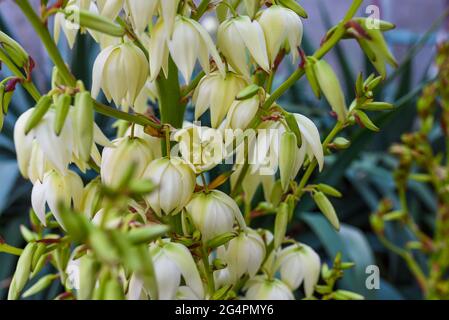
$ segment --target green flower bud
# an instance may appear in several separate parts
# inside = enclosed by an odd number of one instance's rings
[[[126,31],[123,27],[115,23],[109,19],[105,17],[91,12],[87,10],[80,9],[78,10],[74,10],[68,14],[71,15],[67,18],[74,23],[80,22],[78,23],[83,27],[103,33],[112,36],[117,37],[121,37],[125,35]]]
[[[296,135],[292,132],[286,132],[282,135],[281,140],[280,152],[279,163],[281,182],[283,191],[286,192],[288,189],[290,181],[294,179],[295,164],[297,149],[297,140]]]
[[[319,84],[315,74],[314,67],[314,62],[309,58],[307,58],[307,62],[305,66],[305,74],[313,91],[315,95],[318,99],[321,99],[321,92]]]
[[[281,203],[277,212],[275,221],[274,232],[274,247],[276,248],[280,247],[282,243],[284,240],[287,229],[287,227],[289,219],[289,209],[287,204],[285,203]]]
[[[308,15],[304,8],[298,4],[295,0],[280,0],[278,1],[280,5],[289,9],[293,11],[298,15],[303,18],[308,18]]]
[[[357,113],[356,114],[361,123],[368,129],[372,131],[377,132],[380,130],[371,120],[366,113],[363,112],[359,110],[355,112]]]
[[[12,280],[9,289],[8,296],[8,300],[17,300],[19,297],[21,292],[25,286],[28,280],[30,275],[33,256],[36,249],[37,245],[36,243],[29,243],[25,248],[22,253],[18,261],[16,269]]]
[[[246,87],[237,94],[236,99],[237,100],[245,100],[253,97],[257,94],[258,94],[260,89],[261,89],[258,85],[254,84],[252,84]]]
[[[333,145],[339,150],[341,150],[349,148],[351,144],[351,142],[345,138],[341,137],[337,137],[333,142]]]
[[[337,300],[364,300],[364,298],[363,296],[353,292],[345,290],[339,290],[333,293],[333,297]]]
[[[88,254],[87,254],[80,258],[80,265],[79,274],[80,286],[78,292],[78,300],[88,300],[92,298],[93,293],[97,279],[97,275],[99,268],[99,264]]]
[[[45,115],[49,109],[52,103],[52,97],[47,95],[45,95],[40,98],[35,107],[32,113],[28,119],[27,120],[25,127],[25,134],[27,134],[38,125],[41,120]]]
[[[43,277],[37,281],[34,285],[24,292],[23,297],[23,298],[27,298],[40,292],[44,290],[50,286],[54,280],[58,278],[60,276],[56,274],[51,274]]]
[[[321,90],[331,106],[333,111],[338,115],[338,120],[342,122],[346,120],[348,111],[344,95],[341,86],[340,82],[337,77],[331,66],[324,60],[321,60],[315,63],[315,74]]]
[[[373,103],[368,103],[361,106],[360,109],[370,111],[377,111],[390,110],[394,108],[394,105],[389,103],[383,102],[371,102]]]
[[[338,217],[332,204],[323,192],[317,192],[313,194],[313,198],[316,204],[320,210],[332,225],[337,231],[340,229],[340,223]]]
[[[162,225],[153,225],[153,226],[138,228],[130,230],[127,234],[128,240],[133,244],[146,244],[157,239],[158,238],[166,234],[170,229],[168,226]]]
[[[217,248],[227,243],[237,236],[238,235],[234,232],[228,232],[217,236],[211,239],[207,242],[207,247],[213,249]]]
[[[338,198],[342,197],[342,194],[336,189],[331,186],[324,184],[319,184],[318,186],[317,184],[317,189],[327,195],[334,197],[338,197]]]
[[[9,57],[14,63],[17,66],[21,68],[25,66],[28,62],[29,60],[29,56],[25,50],[24,50],[20,44],[19,44],[13,39],[4,33],[0,31],[0,44],[3,48],[6,53]]]
[[[118,278],[114,277],[110,278],[105,285],[104,296],[104,300],[123,300],[125,299],[123,287]]]
[[[61,94],[57,99],[56,106],[56,112],[55,116],[54,129],[57,136],[59,136],[60,135],[63,128],[69,112],[71,103],[71,96],[66,94]]]
[[[89,161],[92,148],[94,141],[94,110],[92,97],[91,97],[89,92],[83,92],[76,95],[75,102],[74,115],[73,120],[74,130],[76,137],[80,142],[80,150],[79,150],[81,159],[87,162]]]

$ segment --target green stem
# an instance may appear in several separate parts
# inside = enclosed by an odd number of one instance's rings
[[[28,92],[31,96],[31,97],[37,101],[40,97],[40,94],[38,90],[32,82],[27,80],[23,73],[22,72],[10,59],[1,49],[0,52],[0,61],[2,61],[15,76],[24,80],[21,84]]]
[[[321,59],[343,38],[346,29],[345,24],[350,21],[357,11],[361,4],[362,4],[363,0],[354,0],[351,6],[343,20],[339,24],[330,38],[325,42],[321,48],[316,51],[313,57],[317,59]],[[288,90],[292,86],[305,74],[304,69],[300,68],[293,73],[280,87],[271,94],[269,98],[265,101],[264,106],[268,108]]]
[[[191,92],[195,90],[201,80],[205,75],[205,71],[201,71],[189,84],[181,89],[181,93],[182,97],[184,97],[188,96]]]
[[[13,255],[20,256],[23,250],[19,248],[14,247],[4,243],[1,243],[0,246],[0,253],[5,253]]]
[[[17,4],[33,27],[36,32],[47,50],[47,52],[60,73],[61,77],[65,81],[67,85],[74,87],[76,84],[76,79],[71,73],[61,56],[56,45],[44,24],[39,17],[35,12],[27,0],[16,0],[16,4]]]
[[[211,298],[215,291],[215,286],[213,274],[212,270],[211,270],[208,258],[208,254],[207,250],[203,244],[202,251],[202,261],[204,266],[204,270],[206,275],[208,287],[209,294]]]
[[[198,21],[205,13],[208,10],[209,4],[211,0],[202,0],[198,7],[197,8],[196,13],[192,16],[192,20],[193,19]]]

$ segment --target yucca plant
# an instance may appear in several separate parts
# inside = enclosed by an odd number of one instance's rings
[[[295,1],[269,1],[261,8],[259,1],[222,1],[216,4],[203,1],[197,5],[188,1],[95,1],[73,1],[43,2],[42,16],[38,16],[25,0],[16,2],[36,30],[55,65],[51,91],[40,97],[29,78],[32,61],[14,40],[4,37],[3,61],[14,75],[4,82],[6,92],[10,94],[13,82],[24,87],[37,102],[36,107],[22,115],[16,125],[19,162],[22,174],[33,182],[33,210],[30,215],[31,228],[21,227],[22,235],[28,243],[23,252],[10,244],[19,242],[18,226],[13,224],[4,235],[8,242],[1,245],[2,251],[21,255],[9,291],[9,298],[19,298],[29,278],[40,280],[23,294],[29,297],[54,285],[48,297],[71,298],[121,299],[125,297],[230,299],[244,293],[250,298],[291,298],[304,279],[305,296],[328,299],[361,298],[358,294],[335,288],[335,282],[352,263],[342,263],[337,251],[343,251],[343,261],[358,260],[356,267],[343,282],[343,288],[366,295],[362,268],[372,262],[367,243],[358,230],[341,224],[327,196],[341,196],[331,185],[344,170],[360,151],[339,153],[353,141],[357,149],[366,144],[358,137],[340,137],[341,131],[357,124],[369,130],[379,131],[367,112],[391,109],[391,104],[376,102],[373,93],[385,76],[385,62],[395,63],[380,33],[393,27],[379,20],[379,30],[368,29],[364,19],[353,17],[362,1],[355,1],[342,21],[330,29],[321,48],[314,53],[297,49],[301,43],[303,10]],[[195,142],[204,148],[220,127],[249,133],[251,128],[277,130],[280,139],[270,141],[280,168],[279,176],[274,169],[267,175],[269,184],[257,174],[248,156],[252,137],[247,133],[248,147],[230,150],[244,161],[229,172],[229,166],[216,166],[213,152],[198,155]],[[343,94],[338,78],[323,57],[344,38],[356,38],[381,75],[361,75],[349,86],[354,93]],[[305,75],[314,94],[326,98],[336,118],[317,113],[314,118],[326,118],[318,128],[303,115],[311,107],[296,109],[295,92],[307,86],[299,80]],[[93,67],[92,95],[96,96],[100,89],[117,108],[93,100],[88,92],[91,70],[80,62],[87,61],[78,54],[92,42],[68,26],[78,25],[89,31],[102,48]],[[61,28],[74,48],[72,69],[68,69],[43,22],[55,14],[56,29]],[[307,243],[316,243],[304,233],[295,233],[298,221],[305,221],[315,230],[330,257],[336,257],[331,271]],[[93,122],[93,111],[116,119],[116,141],[108,142]],[[216,45],[197,22],[208,11],[215,10],[221,22]],[[275,81],[276,69],[288,53],[302,62],[288,79]],[[191,96],[197,119],[205,113],[210,128],[182,124]],[[307,198],[313,200],[324,215],[308,214]],[[324,167],[324,174],[316,177],[324,183],[310,181],[316,169]],[[185,280],[168,286],[164,279],[168,275]],[[265,186],[263,199],[254,194],[261,183]],[[197,57],[203,70],[192,78]],[[105,145],[101,159],[93,142]],[[30,188],[26,186],[20,196],[29,200]],[[27,212],[26,199],[21,207],[7,210]],[[412,92],[398,104],[405,104],[416,93]],[[88,183],[85,188],[79,176],[80,172],[87,172],[83,177]],[[324,156],[329,154],[336,161],[324,163]],[[44,148],[32,154],[33,144]],[[319,137],[329,130],[323,145]],[[355,99],[348,109],[346,103],[350,97]],[[5,128],[12,137],[12,123]],[[44,276],[47,259],[50,273]],[[323,281],[316,286],[320,273]],[[25,140],[34,137],[30,146]],[[292,268],[296,263],[305,269]],[[47,215],[45,201],[51,212]],[[147,103],[152,97],[152,109]]]

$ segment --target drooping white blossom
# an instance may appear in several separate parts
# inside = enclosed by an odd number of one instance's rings
[[[149,164],[144,173],[144,177],[153,181],[159,188],[150,194],[145,198],[149,205],[155,212],[158,216],[167,215],[175,215],[181,211],[191,198],[195,188],[196,182],[196,177],[191,167],[179,158],[161,158],[155,160]]]
[[[278,279],[270,279],[265,276],[261,275],[262,276],[257,276],[249,280],[246,284],[244,289],[246,292],[245,298],[249,300],[294,300],[294,296],[288,286]]]
[[[192,99],[195,106],[195,119],[199,119],[204,114],[209,107],[210,109],[212,127],[216,128],[219,127],[234,101],[237,94],[247,86],[248,82],[241,76],[233,72],[228,72],[224,75],[218,72],[213,72],[202,78],[195,91]]]
[[[258,20],[264,32],[267,46],[268,54],[271,66],[273,65],[281,49],[285,48],[285,44],[288,43],[288,48],[291,54],[293,63],[295,63],[299,56],[298,49],[301,44],[303,35],[303,26],[300,17],[293,11],[282,6],[274,5],[262,11],[260,18]]]
[[[149,69],[148,61],[143,52],[137,46],[130,42],[126,42],[121,44],[110,46],[101,51],[95,61],[93,68],[93,73],[92,96],[97,97],[101,88],[109,102],[113,100],[116,105],[121,107],[125,110],[134,105],[135,101],[145,84],[147,80]]]
[[[207,241],[222,234],[233,231],[235,222],[242,228],[245,229],[246,225],[240,210],[234,200],[226,194],[218,190],[212,190],[208,192],[195,193],[191,200],[186,206],[186,210],[192,219],[195,226],[201,232],[203,241]]]
[[[320,271],[321,267],[320,263],[320,259],[317,253],[310,247],[304,244],[294,244],[283,249],[279,252],[276,258],[276,268],[280,273],[281,280],[289,286],[292,291],[298,289],[302,282],[304,284],[304,289],[306,297],[309,297],[313,295],[315,285],[316,285],[319,279]]]
[[[249,54],[259,67],[268,72],[270,68],[265,38],[262,28],[257,21],[253,21],[247,16],[240,16],[235,18],[231,18],[223,22],[218,29],[217,40],[218,47],[234,70],[245,77],[249,78],[250,74],[249,62],[247,58]]]

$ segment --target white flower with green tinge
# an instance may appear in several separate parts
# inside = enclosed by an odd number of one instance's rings
[[[134,105],[136,99],[147,81],[149,70],[148,60],[143,52],[137,46],[130,42],[126,42],[121,44],[110,46],[101,51],[95,61],[93,68],[93,74],[92,95],[95,99],[99,94],[101,88],[109,102],[113,100],[116,105],[121,107],[126,110]]]
[[[179,158],[160,158],[151,162],[146,169],[143,176],[148,179],[150,179],[159,187],[154,191],[145,197],[146,201],[152,209],[158,216],[178,214],[190,200],[194,191],[196,183],[196,177],[191,167]]]
[[[283,249],[276,255],[275,269],[279,270],[281,279],[284,282],[289,286],[292,291],[298,289],[302,282],[304,284],[304,289],[306,297],[311,297],[313,294],[315,286],[318,282],[321,268],[319,255],[310,247],[303,244],[294,244]]]
[[[192,219],[195,226],[201,232],[203,241],[207,241],[213,238],[234,230],[234,225],[236,221],[241,228],[245,229],[246,225],[241,212],[235,201],[226,194],[218,190],[211,190],[213,191],[196,193],[186,207],[186,210]]]
[[[278,279],[270,279],[265,276],[257,276],[249,280],[246,284],[244,289],[246,292],[245,298],[249,300],[294,300],[293,294],[287,285]]]

